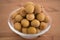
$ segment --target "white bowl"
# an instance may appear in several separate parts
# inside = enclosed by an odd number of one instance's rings
[[[29,39],[35,38],[44,34],[50,29],[51,25],[50,22],[47,28],[43,30],[39,33],[35,34],[25,34],[18,31],[14,29],[14,27],[10,20],[11,15],[21,9],[19,8],[15,10],[9,15],[8,22],[8,24],[11,30],[17,34],[24,38]],[[45,13],[46,13],[46,12],[45,11]]]

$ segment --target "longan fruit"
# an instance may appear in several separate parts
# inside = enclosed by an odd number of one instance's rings
[[[37,32],[38,34],[41,30],[37,28]]]
[[[29,25],[29,21],[27,19],[23,19],[21,22],[22,26],[24,27],[28,27]]]
[[[11,16],[12,19],[14,19],[18,13],[17,11],[15,14],[14,12]]]
[[[28,6],[29,5],[34,5],[33,2],[28,2],[26,3],[25,3],[24,7]]]
[[[48,16],[46,16],[44,22],[48,23],[50,20]]]
[[[26,3],[25,10],[27,13],[33,13],[34,11],[34,5],[30,5],[32,4],[28,5]]]
[[[15,19],[11,19],[12,24],[13,23],[16,23],[16,20]]]
[[[28,34],[36,34],[36,32],[37,32],[35,27],[29,27],[28,30]]]
[[[14,24],[14,28],[19,31],[21,31],[21,24],[17,22]]]
[[[37,4],[35,6],[35,13],[41,13],[42,9],[41,5]]]
[[[27,33],[27,28],[22,28],[22,33],[28,34]]]
[[[31,26],[38,27],[40,26],[40,24],[39,20],[33,19],[35,20],[31,21]]]
[[[44,21],[45,17],[46,16],[42,13],[38,14],[37,15],[37,19],[40,21]]]
[[[20,15],[24,17],[26,16],[25,8],[24,7],[20,7],[22,8],[19,10]]]
[[[35,18],[34,14],[27,14],[26,16],[27,20],[31,21],[32,20]]]
[[[47,27],[47,23],[43,22],[41,22],[40,27],[41,30],[45,29]]]
[[[24,18],[20,15],[16,15],[15,20],[19,22],[20,21]]]

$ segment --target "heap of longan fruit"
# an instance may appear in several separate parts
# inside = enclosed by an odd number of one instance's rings
[[[27,2],[24,6],[20,8],[21,9],[11,15],[11,20],[13,24],[15,29],[23,33],[28,34],[35,34],[40,32],[45,29],[46,29],[47,26],[49,22],[49,17],[46,15],[45,14],[43,11],[42,6],[38,4],[35,4],[31,2]]]

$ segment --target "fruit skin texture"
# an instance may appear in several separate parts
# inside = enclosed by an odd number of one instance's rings
[[[24,7],[20,7],[22,8],[19,10],[20,15],[24,17],[26,16],[25,8]]]
[[[35,6],[35,13],[41,13],[42,9],[41,5],[37,4]]]
[[[15,20],[19,22],[20,21],[24,18],[20,15],[17,15],[15,18]]]
[[[44,22],[48,23],[50,20],[48,16],[46,16]]]
[[[39,20],[34,19],[31,23],[31,26],[38,27],[40,26],[40,24]]]
[[[27,33],[27,28],[22,28],[22,33],[28,34]]]
[[[26,3],[24,7],[26,12],[29,13],[33,13],[34,11],[34,7],[33,3],[29,2],[31,3]]]
[[[47,27],[47,23],[43,22],[41,22],[40,29],[42,30],[46,28]]]
[[[22,26],[24,27],[28,27],[29,25],[29,21],[27,19],[23,19],[21,22]]]
[[[34,5],[33,2],[28,2],[26,3],[25,3],[24,7],[28,6],[29,5]]]
[[[35,18],[34,14],[27,14],[26,16],[27,20],[31,21],[32,20]]]
[[[37,19],[40,21],[44,21],[45,17],[46,16],[42,13],[38,14],[37,15]]]
[[[19,31],[21,31],[21,24],[17,22],[17,23],[14,24],[14,28]]]
[[[35,27],[29,27],[28,30],[28,34],[36,34],[36,32],[37,32]]]
[[[37,32],[38,34],[41,30],[37,28]]]
[[[11,17],[13,20],[15,18],[18,13],[18,12],[14,13],[13,13]]]

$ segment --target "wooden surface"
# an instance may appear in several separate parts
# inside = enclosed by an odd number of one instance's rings
[[[8,23],[7,22],[9,14],[15,9],[17,9],[17,8],[22,6],[25,2],[31,1],[35,3],[39,3],[40,5],[41,1],[42,0],[0,0],[0,40],[27,40],[29,39],[25,39],[21,37],[13,32],[12,32],[8,26]],[[35,39],[31,39],[34,40],[60,40],[60,0],[46,0],[45,3],[42,2],[45,9],[50,16],[51,16],[52,20],[52,25],[50,30],[45,34],[40,37],[39,37]]]

